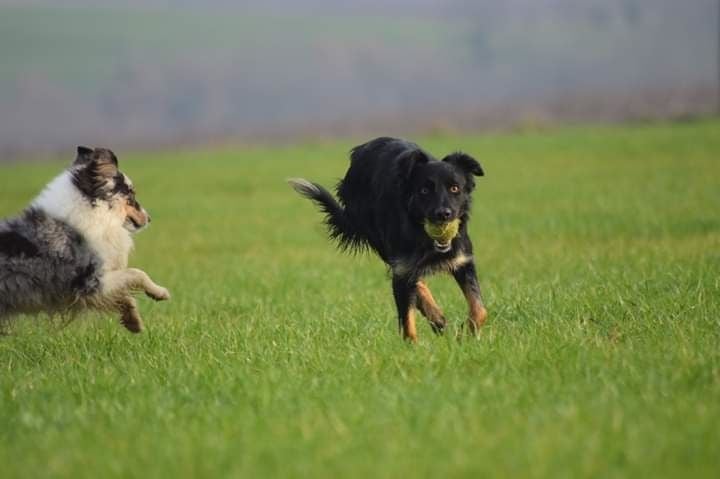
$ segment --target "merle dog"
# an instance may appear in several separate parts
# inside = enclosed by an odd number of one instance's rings
[[[324,187],[303,179],[290,179],[290,184],[299,193],[315,202],[325,214],[330,237],[338,242],[341,249],[361,250],[368,248],[376,252],[392,271],[392,287],[402,334],[408,340],[415,341],[417,337],[414,313],[416,306],[428,320],[435,333],[443,332],[446,321],[423,279],[426,275],[442,271],[451,273],[463,291],[469,307],[468,327],[475,334],[488,316],[481,298],[473,257],[472,243],[467,233],[472,191],[475,185],[474,176],[484,176],[479,163],[467,154],[453,153],[438,161],[414,143],[399,139],[382,137],[352,149],[350,169],[337,188],[338,203]],[[424,230],[423,222],[444,223],[455,219],[460,219],[459,232],[448,247],[431,239]]]
[[[0,221],[0,326],[12,315],[44,313],[64,315],[69,318],[86,309],[92,309],[119,313],[122,324],[133,333],[142,330],[142,322],[133,293],[142,291],[155,300],[164,300],[170,297],[168,290],[154,283],[144,271],[126,266],[133,245],[132,234],[146,227],[150,221],[148,213],[137,201],[132,181],[118,169],[118,159],[110,149],[80,147],[72,165],[52,181],[24,212],[13,218]]]

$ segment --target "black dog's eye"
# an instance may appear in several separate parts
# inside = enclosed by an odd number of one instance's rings
[[[460,191],[460,187],[457,185],[452,185],[449,190],[450,190],[450,192],[454,194],[458,194]]]
[[[429,194],[430,191],[428,187],[422,187],[420,190],[420,194],[425,195]]]

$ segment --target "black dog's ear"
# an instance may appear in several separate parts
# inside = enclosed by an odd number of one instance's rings
[[[78,165],[87,163],[91,161],[93,157],[94,149],[84,146],[77,146],[77,155],[74,164]]]
[[[428,163],[430,158],[421,150],[411,150],[402,153],[398,158],[398,172],[401,178],[406,180],[410,178],[416,166]]]
[[[447,156],[442,160],[469,174],[477,176],[484,176],[484,172],[480,164],[473,158],[465,153],[458,152]]]

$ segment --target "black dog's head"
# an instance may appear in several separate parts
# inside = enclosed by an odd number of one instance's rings
[[[441,161],[434,160],[421,150],[414,150],[406,153],[400,160],[401,175],[405,177],[408,190],[408,207],[411,218],[418,223],[429,221],[433,223],[444,223],[457,219],[464,219],[470,210],[471,193],[475,187],[474,176],[483,176],[484,173],[479,163],[469,155],[462,153],[455,153],[447,156]]]

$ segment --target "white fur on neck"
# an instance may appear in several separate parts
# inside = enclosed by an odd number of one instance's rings
[[[120,204],[113,207],[111,203],[104,201],[97,201],[94,208],[90,203],[75,186],[72,180],[71,171],[65,171],[48,184],[41,194],[33,201],[32,205],[54,218],[65,222],[77,230],[85,239],[91,248],[102,260],[104,272],[126,268],[129,254],[133,247],[133,243],[130,233],[123,226],[125,219]]]

